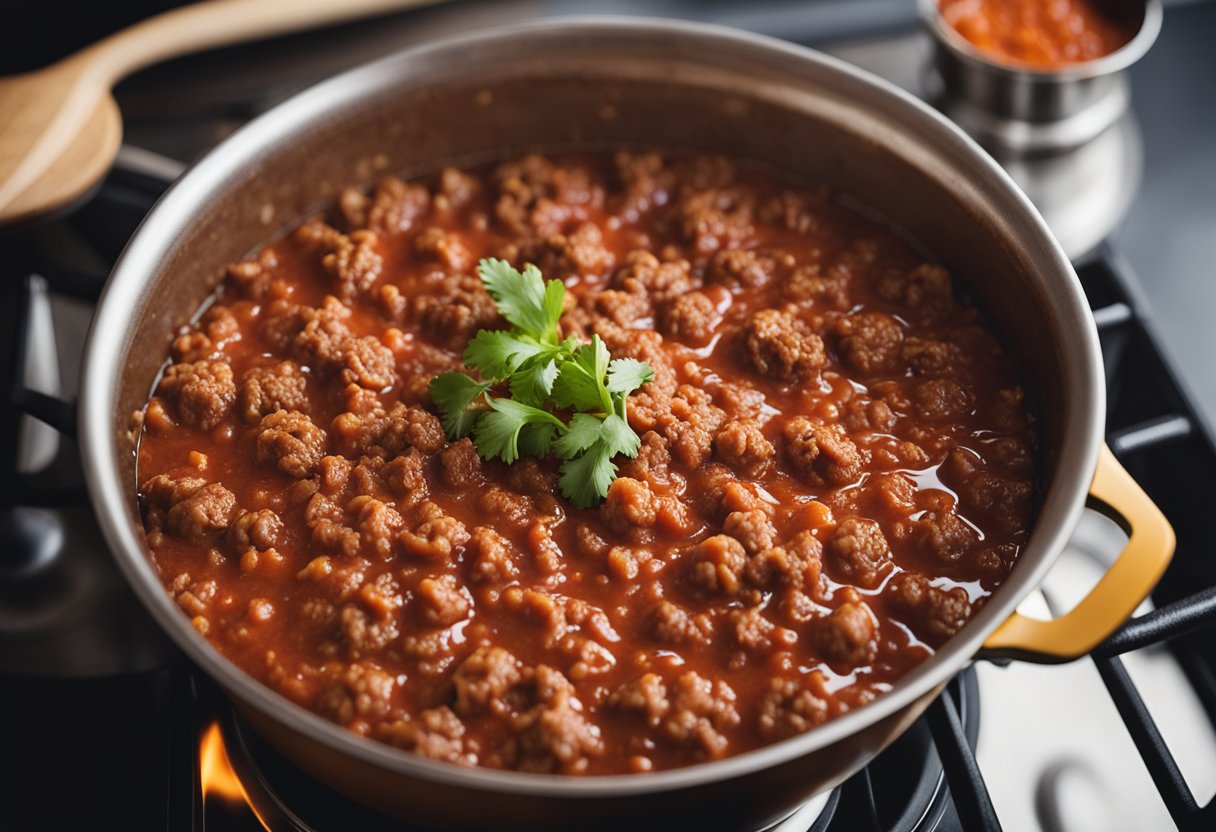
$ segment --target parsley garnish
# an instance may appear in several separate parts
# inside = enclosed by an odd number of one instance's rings
[[[479,331],[465,349],[463,360],[482,380],[458,371],[439,375],[428,384],[431,397],[442,413],[444,429],[451,440],[470,435],[483,459],[498,458],[509,464],[523,456],[542,457],[552,453],[563,461],[558,488],[575,506],[588,509],[603,499],[616,474],[615,455],[636,456],[641,440],[627,424],[626,397],[653,378],[651,366],[631,358],[613,358],[597,334],[590,343],[580,343],[573,337],[562,340],[557,329],[566,289],[558,279],[545,281],[536,266],[529,264],[520,272],[501,259],[482,259],[478,274],[501,314],[512,326],[509,330]],[[505,383],[510,397],[493,395]],[[574,410],[567,423],[556,411]]]

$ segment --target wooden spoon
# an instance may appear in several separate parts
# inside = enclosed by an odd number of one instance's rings
[[[122,133],[121,118],[110,88],[124,76],[158,61],[205,49],[433,3],[439,0],[207,0],[144,20],[42,70],[0,80],[0,225],[27,219],[68,204],[85,194],[107,172],[119,147]]]

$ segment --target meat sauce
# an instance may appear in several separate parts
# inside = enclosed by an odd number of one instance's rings
[[[1105,13],[1102,3],[1094,0],[939,0],[939,8],[946,22],[979,49],[995,57],[1029,65],[1039,69],[1049,69],[1097,59],[1116,51],[1129,42],[1135,33],[1126,24]]]
[[[348,190],[333,209],[229,268],[219,298],[173,342],[171,361],[144,413],[139,469],[148,546],[166,587],[197,629],[237,665],[274,690],[359,734],[443,761],[537,772],[601,774],[665,769],[737,754],[802,732],[875,699],[961,628],[1009,573],[1028,534],[1035,505],[1036,436],[1017,373],[979,312],[955,294],[950,277],[889,229],[841,204],[824,189],[805,189],[716,157],[611,156],[529,157],[474,171],[447,169],[425,181],[383,180],[371,195]],[[436,373],[462,369],[461,350],[479,329],[504,326],[474,270],[486,255],[536,266],[568,287],[563,333],[602,337],[614,355],[646,360],[655,377],[629,401],[629,420],[642,439],[598,508],[577,510],[559,496],[555,460],[482,461],[470,440],[447,441],[426,388]]]

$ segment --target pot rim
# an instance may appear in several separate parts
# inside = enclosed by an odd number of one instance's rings
[[[1105,409],[1096,329],[1071,265],[1036,210],[1002,169],[953,123],[895,85],[837,59],[777,39],[715,25],[645,17],[577,16],[505,25],[449,37],[405,49],[337,75],[290,98],[243,126],[200,159],[162,196],[127,244],[102,294],[88,334],[82,376],[78,427],[85,478],[99,524],[120,568],[153,617],[187,655],[231,695],[329,749],[404,776],[496,793],[564,798],[600,798],[675,790],[748,775],[827,747],[911,705],[950,678],[979,652],[985,639],[1044,577],[1078,521],[1097,458]],[[960,633],[873,701],[798,736],[716,761],[654,773],[571,777],[465,767],[425,758],[360,736],[296,704],[244,672],[207,642],[173,603],[146,554],[141,531],[126,519],[133,484],[118,476],[120,431],[112,429],[130,416],[116,411],[116,379],[143,286],[158,269],[177,228],[191,216],[192,210],[247,163],[321,116],[332,102],[360,99],[391,85],[392,67],[424,56],[469,54],[490,41],[548,37],[561,30],[604,36],[647,36],[695,41],[711,55],[715,47],[786,61],[792,68],[835,75],[838,80],[882,97],[959,158],[979,167],[989,186],[1028,223],[1037,239],[1020,242],[1034,246],[1047,269],[1065,278],[1061,291],[1073,317],[1082,322],[1071,345],[1078,352],[1090,390],[1073,392],[1091,402],[1088,421],[1078,415],[1065,425],[1060,464],[1053,480],[1055,523],[1048,528],[1037,522],[1030,544],[1046,552],[1018,581],[1025,587],[1019,594],[998,591]]]

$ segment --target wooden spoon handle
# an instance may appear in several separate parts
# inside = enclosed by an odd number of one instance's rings
[[[146,19],[87,48],[69,60],[86,61],[92,80],[111,86],[123,77],[139,69],[163,60],[197,51],[435,3],[440,0],[205,0]]]

